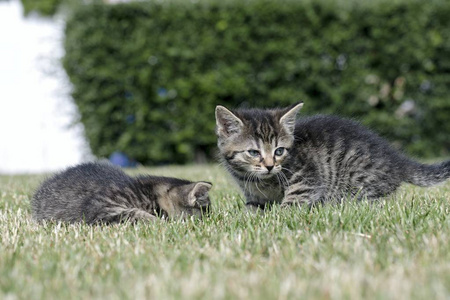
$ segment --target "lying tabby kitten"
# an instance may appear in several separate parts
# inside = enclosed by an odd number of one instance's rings
[[[256,109],[237,110],[232,112],[221,106],[216,107],[216,116],[218,145],[223,163],[242,189],[247,200],[247,205],[262,208],[267,204],[277,202],[285,206],[292,204],[311,204],[333,200],[342,200],[347,196],[372,199],[385,196],[395,191],[403,181],[421,186],[429,186],[442,182],[450,177],[450,160],[440,164],[424,165],[411,160],[393,149],[386,141],[356,122],[332,116],[319,115],[296,120],[296,116],[303,103],[289,108],[268,110]]]
[[[128,220],[132,221],[141,220],[156,220],[158,215],[172,218],[182,217],[193,215],[201,217],[202,213],[208,210],[210,203],[208,192],[213,185],[206,182],[193,182],[175,178],[148,176],[139,176],[134,178],[127,175],[120,169],[108,164],[96,163],[86,163],[68,169],[45,181],[37,191],[32,200],[32,212],[35,220],[58,220],[70,222],[84,221],[88,223],[114,223]]]

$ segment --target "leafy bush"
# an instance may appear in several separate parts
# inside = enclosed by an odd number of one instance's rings
[[[24,14],[27,15],[32,12],[37,12],[42,15],[45,16],[51,16],[55,14],[59,6],[62,2],[64,0],[21,0],[24,10]]]
[[[73,85],[73,97],[79,108],[88,139],[94,153],[104,157],[118,149],[147,165],[165,162],[180,163],[213,156],[216,142],[214,131],[214,109],[217,104],[233,107],[254,106],[268,107],[288,105],[300,100],[305,102],[303,114],[332,113],[357,118],[411,154],[423,156],[448,155],[450,147],[450,29],[450,1],[379,0],[375,1],[278,1],[203,0],[197,1],[161,1],[106,5],[89,5],[78,8],[67,22],[64,65]]]

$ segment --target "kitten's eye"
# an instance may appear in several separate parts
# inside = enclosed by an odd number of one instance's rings
[[[246,151],[252,156],[255,157],[260,156],[260,152],[257,150],[252,150],[254,149]]]
[[[280,156],[284,153],[285,149],[286,148],[280,147],[276,149],[274,153],[276,156]]]

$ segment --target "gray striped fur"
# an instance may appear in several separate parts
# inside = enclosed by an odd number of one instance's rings
[[[99,163],[87,163],[70,168],[46,180],[38,189],[32,199],[31,203],[33,216],[37,221],[48,220],[72,222],[101,223],[117,223],[123,221],[134,221],[141,220],[152,221],[159,217],[180,218],[192,215],[199,216],[208,211],[210,204],[208,192],[212,186],[209,182],[193,182],[181,179],[167,177],[147,176],[130,177],[120,169],[109,164]]]
[[[421,164],[408,158],[396,150],[376,134],[354,121],[333,116],[319,115],[296,120],[296,116],[303,103],[284,109],[244,109],[231,111],[222,106],[216,107],[216,131],[221,160],[243,191],[248,205],[263,208],[266,204],[279,203],[283,205],[298,204],[312,204],[329,201],[341,201],[348,198],[366,199],[375,199],[391,194],[404,182],[422,186],[430,186],[444,181],[450,177],[450,161],[432,165]],[[285,150],[276,152],[281,147]]]

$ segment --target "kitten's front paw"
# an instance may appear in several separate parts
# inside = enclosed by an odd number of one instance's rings
[[[283,203],[279,206],[283,209],[292,207],[293,203],[291,202],[285,202]]]
[[[245,206],[248,213],[256,214],[261,213],[263,213],[265,208],[265,205],[257,202],[247,202]]]
[[[294,201],[285,201],[287,202],[282,202],[280,206],[282,209],[291,208],[301,208],[302,204],[298,202]]]

